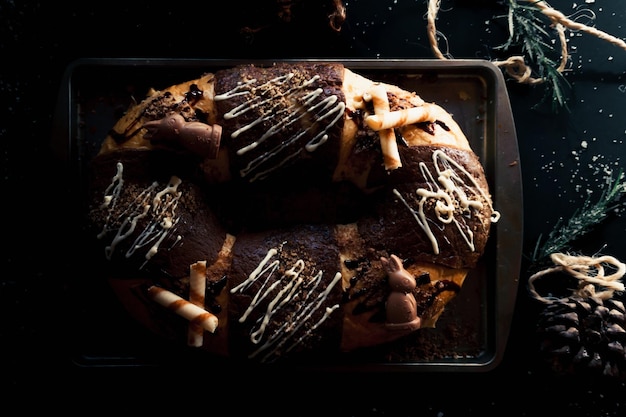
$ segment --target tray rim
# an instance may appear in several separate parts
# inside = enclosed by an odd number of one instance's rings
[[[449,60],[431,59],[317,58],[269,59],[173,58],[81,58],[70,63],[64,72],[55,109],[52,146],[58,157],[67,164],[68,175],[77,172],[75,164],[80,165],[73,142],[72,123],[76,116],[73,106],[73,74],[82,67],[113,67],[152,68],[161,67],[187,69],[207,67],[227,67],[242,64],[269,65],[279,62],[338,62],[353,70],[404,70],[435,71],[453,74],[471,71],[488,78],[491,82],[495,113],[493,123],[494,133],[495,159],[490,181],[496,210],[508,213],[494,225],[497,244],[494,293],[500,295],[493,298],[493,310],[496,317],[493,340],[485,342],[494,349],[474,358],[474,362],[461,362],[450,359],[427,362],[385,363],[364,363],[341,365],[329,365],[332,371],[418,371],[422,372],[461,371],[490,371],[499,365],[503,358],[513,318],[522,257],[523,215],[523,195],[518,145],[514,120],[502,71],[490,61],[479,59],[453,59]],[[123,360],[117,365],[96,364],[91,365],[75,360],[77,366],[150,366],[145,364],[130,364]],[[502,259],[501,252],[517,254],[513,258]]]

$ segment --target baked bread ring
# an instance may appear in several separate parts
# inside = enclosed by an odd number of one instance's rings
[[[446,110],[396,86],[370,80],[337,63],[282,63],[267,66],[243,65],[217,71],[161,90],[151,90],[144,100],[131,106],[112,128],[91,164],[88,222],[97,250],[102,252],[103,272],[132,316],[158,334],[216,354],[265,362],[327,357],[396,340],[422,328],[434,327],[448,302],[460,291],[466,276],[484,253],[492,223],[497,220],[483,167],[457,123]]]

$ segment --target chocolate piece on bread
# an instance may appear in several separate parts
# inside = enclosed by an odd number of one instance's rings
[[[263,362],[319,358],[390,342],[435,324],[485,250],[491,226],[497,219],[482,166],[453,117],[437,104],[424,102],[416,93],[368,79],[336,63],[305,62],[263,66],[244,65],[218,71],[160,90],[153,90],[115,123],[92,164],[88,216],[92,234],[107,267],[103,272],[132,316],[157,333],[212,353]]]
[[[202,259],[210,263],[215,261],[227,232],[211,206],[210,197],[198,184],[198,169],[192,165],[193,159],[159,151],[148,152],[138,149],[124,149],[98,155],[92,162],[90,189],[90,222],[93,232],[103,246],[102,254],[115,268],[136,270],[137,273],[158,279],[162,277],[182,277],[188,274],[190,264]]]
[[[439,264],[453,268],[473,268],[483,252],[487,242],[492,218],[484,216],[476,208],[490,206],[490,196],[485,192],[488,188],[479,160],[473,152],[459,149],[433,146],[400,147],[403,169],[398,169],[386,174],[384,191],[375,204],[376,212],[374,216],[364,216],[358,221],[360,233],[376,248],[384,249],[405,259]]]
[[[271,176],[273,172],[296,165],[299,171],[311,177],[322,176],[326,181],[330,180],[338,159],[340,142],[344,119],[345,99],[342,92],[343,68],[340,64],[324,64],[308,63],[299,65],[281,64],[265,68],[248,65],[217,71],[216,76],[214,100],[219,117],[217,121],[226,132],[231,132],[227,145],[230,150],[231,167],[236,174],[249,181],[253,181]]]
[[[343,315],[342,308],[342,283],[339,271],[340,257],[332,226],[322,224],[246,234],[239,238],[234,250],[231,277],[229,284],[230,297],[229,304],[229,344],[233,355],[259,359],[263,362],[272,362],[282,357],[310,356],[310,352],[314,351],[323,358],[338,352],[341,343]]]

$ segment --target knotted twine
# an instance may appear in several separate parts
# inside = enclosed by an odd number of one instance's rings
[[[552,26],[557,33],[561,48],[561,59],[556,71],[561,72],[565,70],[569,57],[565,35],[565,28],[575,31],[579,31],[590,34],[626,50],[626,42],[623,40],[595,28],[572,20],[550,6],[547,2],[540,0],[523,0],[531,3],[535,6],[546,16],[551,20]],[[496,66],[501,67],[505,70],[507,74],[520,83],[531,84],[536,84],[544,82],[545,78],[537,78],[532,76],[532,70],[525,62],[523,56],[513,56],[501,61],[496,60],[492,61]],[[440,8],[441,0],[428,0],[427,21],[427,28],[428,36],[431,48],[435,56],[440,59],[448,59],[440,50],[438,45],[436,24],[435,23]]]
[[[576,256],[560,253],[555,253],[550,256],[552,261],[556,266],[544,269],[532,275],[528,281],[528,288],[532,296],[536,299],[547,304],[567,299],[569,297],[543,297],[535,290],[534,281],[540,278],[555,272],[564,272],[581,281],[580,286],[572,291],[572,295],[578,296],[583,298],[594,297],[606,300],[612,298],[615,292],[621,292],[625,289],[624,285],[620,280],[626,272],[626,265],[618,260],[614,257],[605,255],[597,257],[580,256]],[[615,272],[605,275],[606,267],[611,269]],[[595,289],[600,287],[600,292]]]

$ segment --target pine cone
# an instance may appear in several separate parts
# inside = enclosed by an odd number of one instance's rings
[[[606,300],[595,297],[572,296],[547,305],[540,315],[537,329],[541,344],[541,353],[556,372],[569,374],[580,373],[591,375],[602,375],[624,379],[626,375],[626,311],[623,303],[613,298]]]

